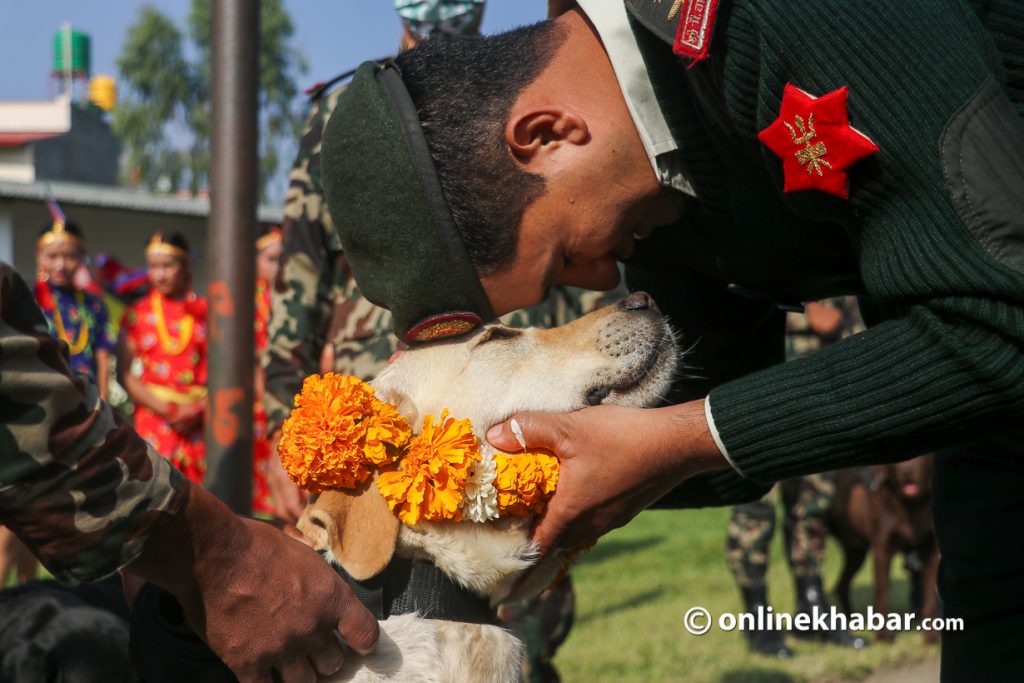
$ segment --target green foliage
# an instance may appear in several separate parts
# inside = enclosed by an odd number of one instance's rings
[[[193,0],[186,24],[195,59],[187,60],[184,36],[171,20],[151,7],[143,7],[135,24],[130,29],[117,64],[121,73],[122,97],[113,114],[113,127],[125,147],[125,181],[157,190],[168,191],[187,188],[193,195],[207,186],[209,167],[212,14],[211,0]],[[261,0],[260,105],[260,195],[265,196],[267,184],[277,171],[281,161],[281,149],[292,147],[300,131],[301,115],[292,108],[298,92],[295,82],[308,70],[305,59],[293,44],[295,28],[281,0]]]

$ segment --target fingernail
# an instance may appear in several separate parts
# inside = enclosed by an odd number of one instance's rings
[[[488,429],[485,436],[488,441],[494,441],[500,438],[501,434],[501,429],[499,425],[495,425]]]
[[[374,651],[373,647],[365,649],[366,650],[354,647],[351,648],[358,654],[364,657]]]
[[[526,448],[526,442],[521,427],[515,418],[512,418],[509,423],[510,428],[521,448]]]

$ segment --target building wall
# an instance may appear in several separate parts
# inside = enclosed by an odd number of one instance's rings
[[[207,218],[203,216],[190,216],[159,214],[115,209],[64,205],[63,209],[68,218],[80,224],[86,236],[87,248],[91,254],[105,252],[115,256],[124,263],[134,267],[143,265],[145,244],[151,233],[157,230],[182,233],[190,245],[194,255],[193,268],[194,288],[205,294],[208,262],[204,259],[206,247]],[[33,281],[35,273],[35,243],[37,234],[50,220],[45,204],[41,201],[0,199],[0,228],[10,224],[13,238],[12,252],[15,266],[27,280]],[[0,241],[5,236],[0,229]]]
[[[30,145],[23,145],[12,148],[0,148],[0,180],[6,180],[29,183],[35,180],[32,149]]]
[[[100,113],[91,109],[83,109],[76,105],[71,107],[71,129],[67,134],[33,143],[32,147],[35,165],[35,180],[67,181],[103,185],[115,185],[118,180],[118,161],[121,150],[121,145]]]

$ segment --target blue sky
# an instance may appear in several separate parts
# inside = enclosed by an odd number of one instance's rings
[[[149,4],[171,17],[183,28],[190,2],[186,0],[153,0],[147,3],[129,0],[0,0],[0,28],[4,36],[0,43],[0,100],[44,99],[51,95],[48,76],[52,61],[51,42],[53,33],[66,21],[91,35],[93,72],[116,75],[116,60],[127,29],[135,21],[140,7]],[[307,85],[353,67],[365,59],[382,56],[396,49],[399,32],[398,22],[391,0],[285,0],[296,27],[298,44],[305,54],[310,67]],[[490,33],[542,19],[546,9],[546,0],[491,0],[486,8],[483,30]]]
[[[65,22],[91,35],[92,73],[117,76],[116,61],[128,28],[136,19],[140,8],[148,3],[173,19],[183,29],[191,0],[153,0],[146,2],[131,0],[0,0],[0,100],[37,100],[50,98],[55,93],[49,77],[52,61],[52,35]],[[400,33],[399,22],[390,0],[284,0],[296,27],[296,42],[307,59],[309,70],[300,89],[354,67],[364,60],[391,54],[397,46]],[[546,9],[546,0],[490,0],[484,14],[483,31],[491,33],[543,19]]]

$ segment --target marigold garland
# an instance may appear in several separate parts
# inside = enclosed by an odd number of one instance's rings
[[[410,440],[407,451],[395,469],[381,473],[376,483],[390,508],[397,513],[402,522],[412,526],[422,519],[430,521],[448,520],[459,521],[462,517],[460,508],[471,465],[481,459],[478,441],[473,433],[470,421],[451,418],[445,409],[435,426],[433,415],[425,416],[422,433]]]
[[[354,377],[328,373],[324,376],[312,375],[305,380],[301,393],[296,396],[296,407],[283,425],[279,451],[284,468],[297,485],[313,493],[327,489],[352,488],[371,477],[371,466],[387,466],[398,458],[409,439],[411,430],[407,420],[397,412],[397,407],[377,399],[371,386]]]
[[[424,417],[422,433],[413,437],[407,418],[399,414],[396,406],[378,399],[371,386],[355,377],[329,373],[307,377],[296,399],[296,407],[284,423],[279,448],[281,460],[293,482],[312,493],[330,489],[350,489],[371,478],[375,467],[380,473],[375,483],[390,507],[406,525],[414,525],[420,521],[462,520],[465,514],[471,521],[484,522],[502,515],[523,515],[542,512],[559,479],[559,462],[555,456],[541,452],[527,452],[511,455],[498,452],[485,461],[470,421],[452,418],[445,408],[437,422],[432,414]]]
[[[497,472],[493,484],[497,491],[498,510],[501,515],[523,516],[530,512],[539,513],[543,511],[550,496],[556,489],[559,473],[559,461],[552,455],[540,452],[527,452],[510,455],[500,452],[495,454]]]

